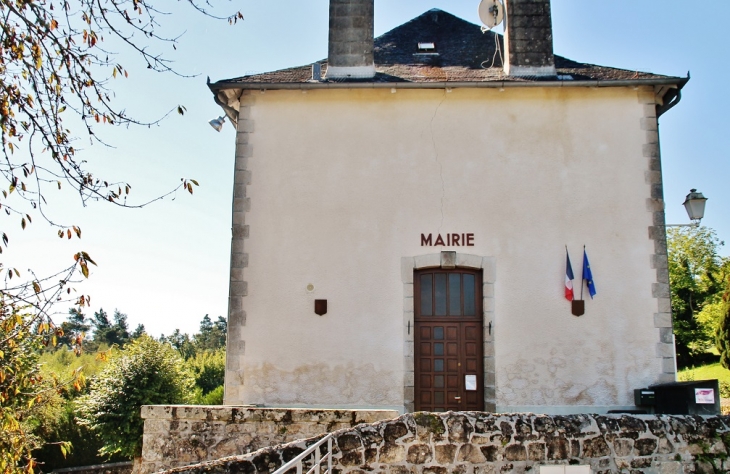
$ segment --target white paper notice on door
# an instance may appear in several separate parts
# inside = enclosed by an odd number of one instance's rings
[[[476,375],[466,375],[465,378],[465,389],[468,391],[476,391],[477,389],[477,380]]]
[[[714,392],[713,388],[695,388],[695,400],[696,404],[715,404]]]

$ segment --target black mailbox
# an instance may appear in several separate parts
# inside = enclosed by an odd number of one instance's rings
[[[655,393],[653,389],[643,388],[641,389],[634,389],[635,406],[655,406]]]
[[[717,379],[710,380],[677,382],[654,385],[648,388],[654,391],[654,410],[656,414],[683,414],[706,415],[717,415],[721,413],[720,403],[719,384]]]

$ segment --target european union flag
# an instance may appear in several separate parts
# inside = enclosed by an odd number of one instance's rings
[[[589,293],[592,300],[596,292],[595,284],[594,282],[587,254],[584,247],[583,271],[582,279],[586,281]]]

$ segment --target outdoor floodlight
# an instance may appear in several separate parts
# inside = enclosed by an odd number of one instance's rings
[[[220,132],[225,122],[225,115],[224,115],[222,116],[221,116],[216,119],[209,121],[209,123],[216,131]]]

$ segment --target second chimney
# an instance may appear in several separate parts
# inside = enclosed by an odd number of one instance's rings
[[[374,32],[374,0],[330,0],[329,33],[328,58],[327,77],[336,79],[357,78],[365,79],[374,77],[375,71],[373,52],[374,42],[373,38]]]
[[[556,76],[556,72],[554,59],[550,0],[505,0],[506,9],[504,42],[506,60],[504,64],[504,70],[507,75],[516,76],[536,76],[541,77]]]

